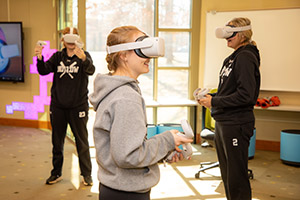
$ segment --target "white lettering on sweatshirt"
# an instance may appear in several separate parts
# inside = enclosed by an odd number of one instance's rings
[[[76,61],[74,62],[69,66],[65,66],[63,62],[61,60],[60,64],[61,65],[57,67],[57,72],[63,73],[60,76],[60,78],[66,74],[67,73],[72,79],[74,78],[72,74],[74,73],[78,73],[79,67],[80,66],[74,66],[78,63]]]
[[[221,71],[220,74],[221,80],[221,84],[223,84],[223,78],[224,76],[227,77],[229,76],[232,70],[232,67],[231,66],[234,60],[229,60],[228,65],[229,66],[224,66]]]

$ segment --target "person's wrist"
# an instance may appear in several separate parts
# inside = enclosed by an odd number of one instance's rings
[[[82,61],[85,61],[86,59],[86,55],[84,54],[82,58]]]

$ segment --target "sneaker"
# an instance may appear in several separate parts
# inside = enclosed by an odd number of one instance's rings
[[[46,180],[46,184],[51,185],[56,183],[62,180],[62,177],[59,175],[52,175]]]
[[[86,186],[92,186],[93,185],[93,181],[91,176],[84,176],[83,179],[83,184]]]

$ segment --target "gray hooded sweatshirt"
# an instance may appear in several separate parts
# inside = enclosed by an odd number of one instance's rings
[[[175,144],[174,139],[170,131],[166,131],[147,140],[146,138],[147,130],[147,126],[145,103],[140,91],[137,81],[129,77],[123,76],[115,76],[98,74],[94,82],[94,92],[88,97],[96,113],[93,130],[96,153],[96,157],[99,168],[98,173],[98,180],[104,185],[117,190],[136,192],[145,192],[149,190],[159,182],[160,174],[157,162],[163,159],[170,151],[174,150]]]

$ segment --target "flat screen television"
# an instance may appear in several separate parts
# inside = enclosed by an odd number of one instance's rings
[[[24,82],[24,69],[23,48],[22,25],[22,22],[0,22],[0,81],[23,82]]]

